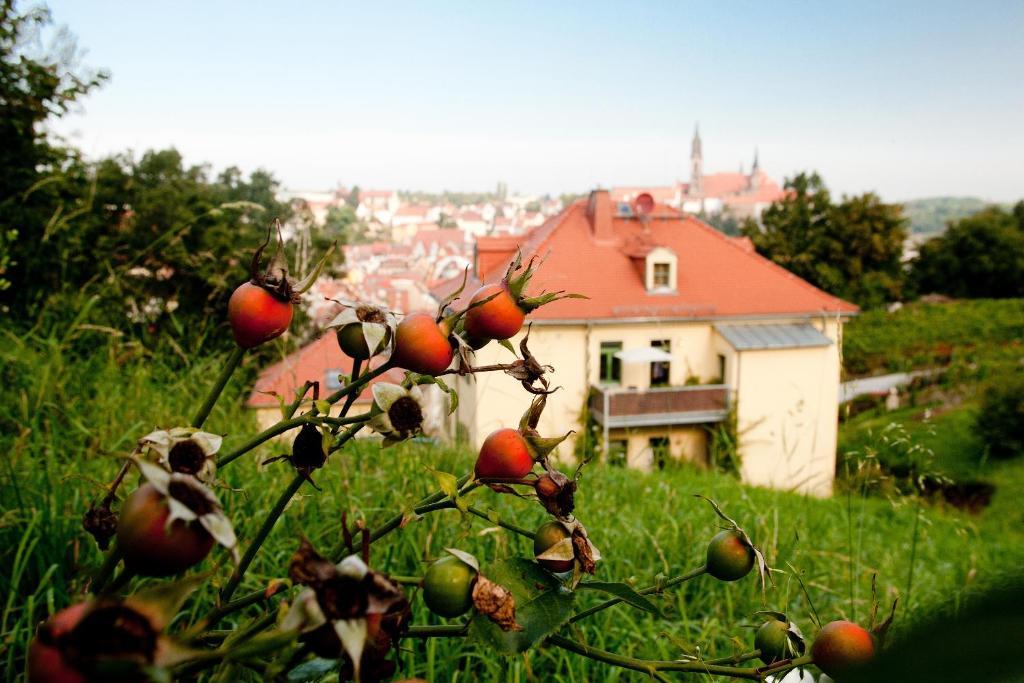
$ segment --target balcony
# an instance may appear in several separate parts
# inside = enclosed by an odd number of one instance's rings
[[[729,405],[729,386],[721,384],[642,389],[611,387],[593,387],[589,401],[590,412],[596,422],[606,429],[697,424],[723,421],[726,417]]]

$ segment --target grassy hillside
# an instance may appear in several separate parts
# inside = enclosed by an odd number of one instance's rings
[[[903,210],[909,221],[911,231],[915,233],[935,233],[942,232],[946,229],[948,222],[968,216],[984,208],[990,203],[974,197],[935,197],[911,200],[903,203]]]
[[[1000,488],[993,509],[976,517],[933,507],[920,508],[912,498],[892,501],[849,493],[828,501],[746,487],[727,477],[679,467],[652,475],[597,465],[585,471],[576,511],[605,557],[597,578],[649,585],[657,574],[673,576],[702,565],[706,542],[717,530],[716,517],[693,493],[711,495],[746,528],[780,572],[764,604],[754,576],[728,585],[703,576],[658,599],[668,618],[662,620],[620,605],[579,623],[577,635],[590,644],[626,655],[671,659],[698,648],[708,657],[750,648],[753,612],[766,606],[791,613],[806,633],[813,633],[812,609],[794,577],[798,571],[821,618],[867,619],[871,575],[877,573],[884,599],[902,595],[897,630],[933,610],[955,611],[966,596],[1016,570],[1024,559],[1024,517],[1016,503],[1024,486]],[[2,347],[6,392],[2,395],[0,447],[6,455],[0,481],[0,575],[5,595],[0,627],[0,668],[7,682],[22,679],[24,649],[37,622],[74,599],[84,574],[98,565],[100,555],[79,525],[82,512],[133,440],[153,425],[182,424],[202,395],[218,359],[172,370],[137,349],[95,333],[88,338],[44,340],[8,335]],[[327,549],[338,543],[340,515],[365,518],[371,527],[436,487],[427,467],[461,474],[471,467],[473,453],[421,443],[382,451],[373,442],[361,442],[332,461],[317,477],[322,494],[306,487],[285,514],[247,576],[243,590],[254,590],[282,574],[301,534]],[[648,680],[548,647],[506,662],[473,644],[454,639],[404,642],[404,672],[433,680]],[[413,522],[373,546],[372,563],[396,575],[419,576],[444,547],[456,546],[477,554],[485,566],[498,558],[531,554],[529,542],[479,518],[444,510]],[[283,463],[260,469],[256,463],[283,449],[270,443],[220,472],[226,487],[220,493],[244,543],[291,476]],[[240,403],[246,387],[236,377],[208,427],[228,433],[225,449],[239,444],[255,425]],[[475,491],[472,504],[532,529],[545,518],[539,505],[486,491]],[[203,568],[215,570],[210,583],[216,587],[227,575],[225,554],[216,552]],[[212,591],[205,591],[190,605],[186,622],[208,610]],[[438,623],[416,596],[413,600],[416,624]],[[579,595],[580,607],[599,601],[596,595]],[[88,360],[80,360],[74,350],[85,345]],[[248,621],[254,610],[237,617]]]
[[[914,302],[892,313],[881,310],[866,311],[851,321],[844,329],[843,352],[844,369],[850,377],[898,371],[949,366],[954,372],[954,379],[982,380],[1018,363],[1024,352],[1024,299],[983,300],[957,300],[943,304]]]

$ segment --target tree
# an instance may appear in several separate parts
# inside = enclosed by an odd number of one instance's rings
[[[52,21],[48,10],[37,8],[21,14],[16,11],[12,0],[3,0],[0,4],[0,98],[3,114],[0,118],[0,229],[0,304],[22,310],[32,298],[20,285],[25,274],[33,271],[25,260],[21,247],[45,242],[81,208],[89,184],[83,184],[82,164],[77,154],[52,141],[41,126],[46,120],[64,115],[74,103],[103,82],[108,74],[74,68],[77,52],[74,37],[63,31],[47,54],[34,55],[32,47],[40,31]]]
[[[923,244],[912,266],[913,281],[919,292],[937,292],[956,297],[973,298],[996,298],[1024,296],[1024,201],[1020,201],[1009,211],[996,207],[989,207],[971,216],[951,224],[944,234]]]
[[[764,210],[760,225],[749,218],[743,225],[743,234],[750,237],[759,252],[792,272],[824,290],[867,307],[876,306],[901,296],[903,275],[901,261],[903,242],[907,235],[900,205],[884,203],[873,193],[844,198],[836,205],[818,173],[802,173],[786,181],[787,197]]]
[[[742,224],[739,218],[730,210],[728,208],[710,214],[702,212],[698,214],[698,218],[722,233],[731,236],[737,236],[742,234]]]

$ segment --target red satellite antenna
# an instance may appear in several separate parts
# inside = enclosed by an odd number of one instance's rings
[[[655,204],[653,196],[649,193],[644,192],[638,195],[634,200],[634,210],[637,215],[642,218],[647,216],[653,211]]]

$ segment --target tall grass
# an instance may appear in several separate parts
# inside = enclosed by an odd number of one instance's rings
[[[901,608],[897,628],[904,628],[927,610],[955,610],[962,597],[1016,569],[1024,558],[1021,527],[988,513],[977,518],[925,507],[915,532],[916,505],[859,496],[826,500],[743,486],[731,478],[680,466],[649,474],[592,464],[584,470],[576,511],[604,556],[597,578],[650,584],[658,573],[671,577],[703,564],[706,543],[717,530],[717,518],[695,493],[713,497],[749,532],[780,572],[764,600],[755,577],[724,585],[705,575],[657,598],[667,615],[660,619],[621,605],[601,612],[569,629],[589,644],[627,655],[664,659],[698,651],[710,657],[751,649],[753,612],[764,607],[788,612],[808,632],[812,632],[810,608],[796,578],[803,581],[822,620],[868,614],[871,576],[877,572],[883,597],[891,597],[904,590],[911,568],[910,539],[916,538],[912,603]],[[212,380],[221,359],[169,366],[137,347],[99,333],[71,340],[6,334],[0,353],[5,366],[0,443],[7,464],[0,470],[0,573],[3,607],[0,617],[0,666],[9,682],[23,677],[25,649],[37,622],[75,599],[86,573],[96,568],[101,556],[80,526],[81,513],[117,468],[117,457],[150,427],[185,424]],[[341,515],[376,525],[437,487],[427,467],[460,474],[472,467],[473,453],[443,446],[416,443],[383,451],[372,441],[357,441],[314,476],[323,493],[304,487],[282,517],[247,575],[239,595],[285,575],[288,559],[303,534],[324,550],[339,545]],[[433,681],[644,680],[640,674],[615,670],[551,647],[506,660],[467,641],[432,639],[403,641],[403,673]],[[457,546],[478,555],[484,565],[504,557],[532,554],[529,542],[480,519],[448,510],[426,516],[372,545],[371,564],[396,575],[417,576],[447,547]],[[261,468],[257,463],[287,447],[272,442],[221,471],[221,497],[244,545],[293,474],[284,462]],[[246,384],[236,377],[206,427],[228,434],[224,448],[230,450],[255,430],[254,419],[241,406]],[[473,494],[473,503],[532,529],[546,518],[540,506],[482,489]],[[226,554],[215,552],[201,569],[213,571],[209,588],[195,597],[174,629],[205,613],[230,570]],[[417,624],[439,623],[414,596],[413,607]],[[225,620],[224,628],[247,621],[258,611],[252,609]],[[579,595],[580,608],[599,602],[599,595]],[[996,500],[996,511],[1013,505]]]

